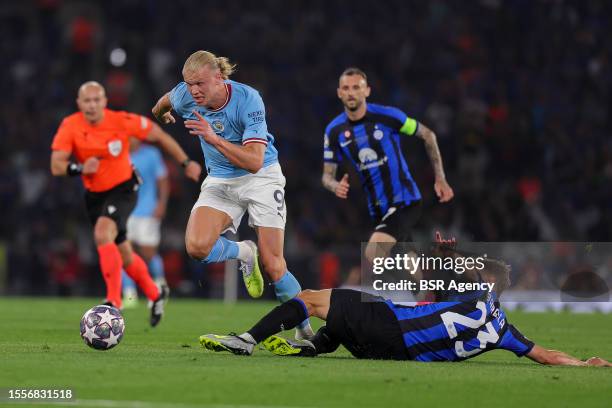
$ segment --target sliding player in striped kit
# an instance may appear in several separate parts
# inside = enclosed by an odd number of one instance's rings
[[[541,347],[527,338],[509,322],[500,304],[498,297],[507,285],[510,267],[499,260],[487,259],[481,277],[488,282],[495,283],[496,290],[483,292],[470,300],[449,301],[408,306],[394,303],[381,297],[358,291],[345,289],[305,290],[295,298],[273,309],[249,330],[239,336],[208,334],[200,336],[200,344],[208,350],[229,352],[239,355],[251,355],[257,343],[262,343],[265,348],[275,354],[285,356],[313,356],[333,352],[342,344],[354,357],[362,359],[411,360],[424,362],[447,361],[462,361],[492,350],[507,350],[519,357],[525,356],[538,363],[550,365],[593,366],[612,367],[612,363],[597,357],[582,360],[562,352]],[[327,322],[310,341],[293,341],[274,335],[280,331],[291,328],[307,316],[315,316]]]
[[[284,302],[296,296],[301,290],[299,283],[287,268],[283,253],[286,210],[284,196],[285,179],[278,161],[273,136],[268,132],[263,101],[256,89],[228,79],[235,69],[225,57],[218,57],[208,51],[196,51],[186,61],[182,71],[184,80],[160,99],[153,109],[153,113],[161,123],[175,123],[172,110],[182,117],[190,133],[199,137],[205,160],[208,176],[202,184],[201,193],[192,210],[186,230],[186,248],[190,256],[207,263],[236,259],[240,261],[244,282],[251,297],[261,297],[264,287],[258,262],[260,258],[264,271],[273,283],[277,300]],[[249,215],[249,225],[255,228],[258,236],[258,246],[252,241],[233,242],[220,235],[227,230],[236,231],[246,211]],[[297,327],[296,338],[308,338],[314,335],[307,318]]]

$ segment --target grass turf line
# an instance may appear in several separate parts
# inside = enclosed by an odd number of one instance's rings
[[[138,309],[124,311],[126,330],[124,339],[116,348],[105,352],[89,349],[79,337],[79,321],[83,313],[95,303],[95,299],[2,298],[0,304],[0,388],[71,388],[84,406],[101,406],[164,407],[173,404],[180,406],[256,407],[385,406],[434,406],[471,407],[492,404],[498,407],[607,406],[612,390],[612,370],[595,368],[543,367],[505,351],[494,351],[463,363],[427,363],[355,360],[344,348],[333,354],[312,359],[291,359],[274,356],[264,350],[257,350],[251,358],[203,351],[198,344],[198,336],[205,333],[225,333],[246,330],[275,304],[261,301],[242,302],[235,305],[225,305],[221,302],[172,299],[167,308],[167,314],[156,329],[148,328],[148,312],[142,304]],[[551,313],[529,314],[516,312],[509,314],[509,321],[530,338],[545,347],[559,349],[583,358],[596,355],[612,359],[612,315]]]

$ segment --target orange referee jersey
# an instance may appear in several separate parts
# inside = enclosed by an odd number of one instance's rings
[[[129,136],[144,140],[152,128],[152,122],[143,116],[127,112],[105,109],[103,120],[99,123],[93,125],[87,121],[80,111],[64,118],[54,138],[51,148],[54,150],[71,152],[81,164],[87,159],[94,156],[101,160],[98,171],[91,175],[83,175],[82,179],[87,190],[94,192],[106,191],[123,182],[127,181],[132,175],[132,169],[129,157]]]

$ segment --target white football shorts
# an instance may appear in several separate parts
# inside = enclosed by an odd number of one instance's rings
[[[233,178],[221,178],[208,176],[202,184],[200,194],[191,211],[199,207],[205,206],[214,208],[227,214],[232,218],[232,224],[223,232],[230,231],[236,233],[244,213],[248,210],[250,227],[270,227],[284,229],[286,220],[286,208],[284,196],[285,179],[280,164],[276,163],[261,169],[256,173]]]
[[[153,246],[155,247],[159,245],[161,236],[160,230],[161,224],[160,220],[154,217],[130,216],[127,221],[127,239],[136,244],[142,246]]]

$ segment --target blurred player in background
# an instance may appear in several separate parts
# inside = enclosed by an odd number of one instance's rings
[[[167,169],[160,151],[154,146],[141,143],[137,138],[130,138],[130,158],[134,167],[143,180],[139,189],[137,203],[127,222],[127,239],[135,245],[136,252],[141,255],[148,266],[151,275],[159,287],[165,284],[163,260],[157,252],[161,237],[161,223],[166,213],[170,189]],[[123,270],[122,274],[123,300],[124,308],[136,306],[138,297],[135,283]]]
[[[401,149],[401,136],[416,136],[423,140],[428,155],[433,167],[435,177],[434,188],[440,202],[449,202],[455,194],[446,179],[442,161],[435,134],[427,127],[408,116],[399,109],[366,102],[371,90],[367,82],[367,75],[359,68],[348,68],[340,76],[337,94],[344,106],[344,111],[330,122],[326,128],[324,138],[324,163],[322,180],[323,186],[340,198],[347,199],[349,190],[348,173],[338,182],[336,178],[338,165],[344,160],[354,167],[359,175],[368,203],[369,212],[373,220],[373,229],[366,251],[366,258],[371,260],[375,256],[386,256],[380,252],[381,248],[389,249],[394,242],[412,242],[412,230],[421,213],[421,194],[411,174]],[[377,243],[389,244],[378,248]]]
[[[292,299],[301,289],[299,283],[287,268],[283,253],[286,210],[284,196],[285,181],[273,143],[275,138],[268,132],[264,102],[256,89],[228,79],[235,67],[226,59],[205,51],[197,51],[186,60],[182,72],[184,80],[159,100],[152,111],[161,123],[175,123],[171,109],[185,119],[185,125],[193,135],[199,135],[208,175],[201,187],[201,193],[192,210],[186,230],[186,249],[190,256],[205,263],[220,262],[230,259],[239,259],[246,288],[252,297],[259,297],[263,292],[263,280],[258,263],[258,250],[264,270],[272,281],[277,299],[282,302]],[[249,215],[249,225],[257,231],[259,250],[253,241],[234,242],[220,235],[227,230],[236,231],[246,211]],[[314,335],[307,318],[297,327],[296,338],[308,338]]]
[[[139,180],[129,160],[129,139],[133,137],[160,145],[166,152],[185,167],[185,176],[198,182],[201,172],[200,165],[192,161],[174,139],[145,117],[131,113],[106,109],[107,100],[104,88],[97,82],[85,82],[79,89],[77,100],[79,111],[63,119],[52,143],[51,171],[54,176],[81,176],[86,190],[85,203],[90,221],[94,227],[94,239],[100,259],[100,266],[107,290],[106,302],[121,309],[121,272],[122,266],[152,302],[150,324],[156,327],[162,316],[168,291],[165,286],[160,289],[150,277],[146,263],[134,252],[126,234],[126,221],[136,203]],[[72,155],[77,161],[71,160]]]

